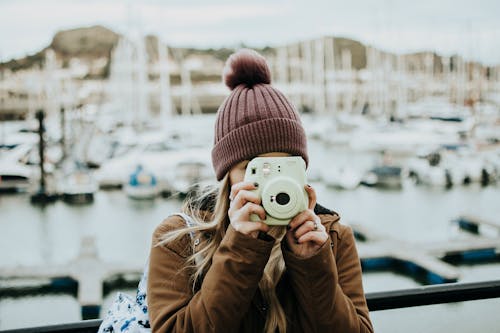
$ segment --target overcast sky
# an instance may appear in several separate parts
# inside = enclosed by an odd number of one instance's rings
[[[158,0],[136,1],[100,0],[0,0],[0,59],[5,60],[33,53],[48,45],[57,30],[100,24],[125,34],[133,25],[146,34],[156,34],[165,42],[174,46],[211,47],[236,46],[242,43],[252,46],[277,45],[301,39],[330,35],[349,37],[394,52],[408,52],[422,50],[433,50],[446,55],[456,53],[491,64],[500,64],[500,1],[494,0],[463,1],[459,0],[309,0],[305,1],[263,0],[244,1],[234,0]]]

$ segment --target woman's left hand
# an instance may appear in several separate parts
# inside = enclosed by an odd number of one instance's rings
[[[328,240],[329,236],[319,217],[314,212],[314,208],[316,204],[316,194],[314,190],[310,185],[306,185],[305,188],[309,198],[309,205],[308,209],[300,213],[291,220],[288,225],[288,230],[285,237],[287,242],[288,248],[296,255],[302,257],[309,257],[316,253],[321,247]]]

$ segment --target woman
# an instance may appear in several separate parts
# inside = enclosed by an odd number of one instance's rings
[[[361,269],[351,229],[340,224],[338,215],[316,204],[316,195],[313,187],[305,186],[309,197],[309,209],[294,217],[286,227],[271,227],[263,222],[250,222],[250,214],[256,214],[264,221],[266,214],[259,197],[254,194],[255,184],[242,181],[249,160],[257,156],[301,156],[307,164],[308,158],[305,133],[298,114],[285,96],[270,85],[270,71],[264,58],[252,50],[241,50],[228,58],[224,72],[224,81],[232,91],[219,109],[217,114],[212,160],[219,186],[217,190],[205,193],[187,202],[183,208],[184,215],[175,215],[168,218],[155,230],[151,249],[147,290],[150,321],[153,332],[373,332],[362,286]]]

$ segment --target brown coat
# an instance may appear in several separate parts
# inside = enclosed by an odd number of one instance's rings
[[[252,238],[236,231],[229,226],[198,291],[193,294],[189,280],[189,270],[184,268],[186,257],[192,254],[193,241],[188,234],[180,240],[167,246],[155,247],[159,236],[170,230],[185,226],[185,222],[179,216],[172,216],[164,221],[153,233],[147,295],[152,332],[263,332],[266,307],[258,290],[258,283],[271,252],[273,241]],[[332,238],[311,258],[299,258],[282,246],[283,255],[286,265],[286,271],[277,287],[277,294],[286,313],[288,332],[373,332],[362,286],[361,269],[352,231],[349,227],[339,224],[339,215],[321,214],[320,218]]]

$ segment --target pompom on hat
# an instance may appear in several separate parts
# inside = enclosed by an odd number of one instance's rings
[[[212,152],[212,161],[217,180],[221,180],[232,167],[241,161],[249,159],[261,154],[272,152],[284,152],[296,156],[302,156],[307,166],[308,160],[306,136],[299,115],[289,100],[279,91],[271,86],[271,73],[264,57],[255,51],[247,49],[241,49],[230,56],[226,62],[223,74],[224,83],[232,91],[219,108],[216,115],[214,145]]]

